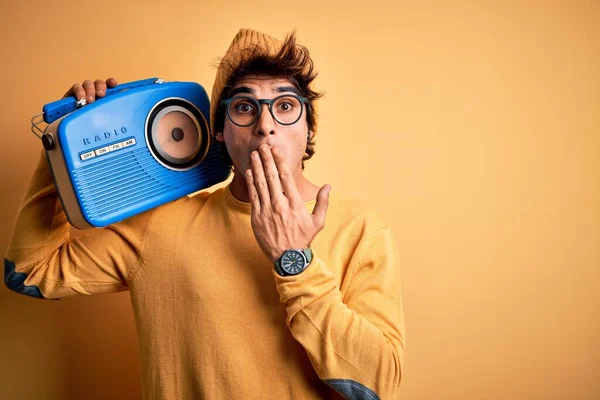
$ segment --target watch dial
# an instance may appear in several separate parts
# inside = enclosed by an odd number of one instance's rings
[[[303,256],[300,252],[296,251],[288,251],[283,255],[281,262],[282,269],[287,273],[293,275],[297,274],[303,271],[305,264],[305,260]]]

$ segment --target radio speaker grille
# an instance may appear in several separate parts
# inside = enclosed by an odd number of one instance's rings
[[[167,169],[156,161],[145,146],[129,151],[122,151],[121,155],[113,157],[108,157],[104,160],[76,169],[73,173],[73,182],[76,190],[79,194],[82,210],[89,219],[102,219],[117,212],[140,205],[151,200],[166,196],[175,191],[180,191],[184,190],[188,193],[200,190],[212,185],[216,178],[223,175],[223,163],[220,157],[219,146],[215,143],[210,147],[206,157],[199,166],[187,171],[175,171]]]

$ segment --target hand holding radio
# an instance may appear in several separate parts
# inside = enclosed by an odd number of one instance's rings
[[[251,222],[255,237],[263,253],[274,263],[288,249],[293,249],[310,247],[311,242],[324,227],[331,186],[325,185],[318,191],[316,204],[311,215],[306,209],[293,177],[286,164],[282,152],[263,143],[258,150],[251,153],[251,169],[246,170],[246,181],[252,207]]]
[[[69,97],[74,96],[79,101],[83,99],[88,103],[93,102],[97,97],[100,98],[106,95],[107,88],[114,88],[118,83],[115,78],[109,78],[105,81],[98,79],[94,81],[87,79],[81,84],[77,83],[73,84],[63,97]]]
[[[96,97],[100,98],[105,96],[108,88],[112,88],[118,85],[116,78],[109,78],[105,81],[98,79],[94,81],[87,79],[81,84],[77,83],[73,84],[71,88],[66,92],[63,98],[74,96],[78,102],[85,99],[86,103],[91,103],[95,101]]]

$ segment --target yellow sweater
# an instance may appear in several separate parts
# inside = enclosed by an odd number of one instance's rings
[[[391,230],[371,212],[366,211],[355,202],[343,200],[332,193],[325,226],[312,243],[314,258],[308,268],[298,276],[280,277],[258,247],[250,223],[250,204],[237,201],[227,188],[180,199],[105,228],[89,230],[86,235],[70,240],[68,222],[61,205],[43,152],[19,211],[5,260],[5,283],[11,290],[35,297],[51,299],[129,290],[140,343],[144,399],[324,399],[344,397],[350,399],[396,399],[401,377],[405,341],[398,254]],[[305,203],[311,212],[315,200]]]

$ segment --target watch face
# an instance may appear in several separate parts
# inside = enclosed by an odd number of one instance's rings
[[[293,250],[286,252],[283,256],[280,263],[282,268],[287,274],[294,275],[298,274],[304,270],[306,263],[304,256],[301,252]]]

